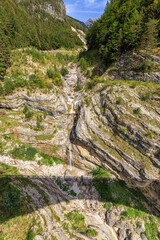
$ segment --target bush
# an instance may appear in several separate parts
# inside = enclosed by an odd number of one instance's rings
[[[42,160],[41,160],[43,164],[50,166],[53,166],[53,162],[54,162],[52,157],[46,154],[42,153],[40,155],[42,156]]]
[[[48,69],[47,72],[47,76],[52,79],[55,79],[56,77],[60,78],[60,75],[58,71],[57,73],[57,71],[52,69]]]
[[[110,210],[110,208],[107,202],[104,204],[104,208],[108,211]]]
[[[20,192],[16,190],[13,189],[9,191],[3,193],[2,198],[2,205],[3,205],[5,210],[7,214],[11,215],[18,211],[20,208]]]
[[[28,111],[29,110],[27,105],[24,105],[23,113],[27,113]]]
[[[86,60],[84,60],[86,59],[82,57],[80,60],[80,66],[82,71],[85,71],[86,70],[88,65]]]
[[[90,70],[87,70],[86,75],[88,78],[91,78],[92,75]]]
[[[141,96],[141,100],[144,101],[149,100],[151,97],[151,92],[148,92],[146,93]]]
[[[23,112],[25,115],[26,120],[29,120],[27,121],[31,120],[31,119],[33,116],[33,112],[29,111],[29,109],[27,105],[25,105],[23,111]]]
[[[87,90],[91,90],[98,82],[102,82],[104,81],[100,80],[98,76],[95,76],[91,81],[87,82],[86,86]]]
[[[32,58],[33,62],[37,62],[37,61],[43,64],[45,62],[44,59],[44,53],[40,52],[39,52],[34,48],[30,48],[32,49],[26,49],[26,53],[32,56]]]
[[[68,69],[64,67],[62,67],[61,72],[62,76],[64,76],[68,74]]]
[[[15,89],[14,86],[14,84],[12,80],[8,78],[5,78],[4,83],[4,91],[6,95],[12,94],[14,89]]]
[[[36,74],[32,74],[29,76],[29,80],[30,80],[32,84],[36,85],[40,88],[43,88],[44,87],[45,77],[43,73],[41,72],[36,72]]]
[[[16,159],[21,159],[25,161],[27,160],[28,161],[33,161],[36,154],[37,153],[38,153],[37,149],[34,148],[29,146],[22,145],[18,147],[15,147],[11,152],[12,157]]]
[[[80,91],[82,88],[83,87],[79,84],[77,84],[75,89],[76,91]]]
[[[0,85],[0,95],[3,95],[4,90],[1,84]]]
[[[139,107],[133,110],[135,111],[132,111],[136,114],[140,114],[141,110]]]
[[[57,86],[63,86],[63,82],[61,78],[59,77],[55,77],[57,78],[53,79],[53,84]]]
[[[29,111],[28,110],[25,114],[25,116],[26,120],[30,121],[33,116],[33,112]]]
[[[116,102],[116,104],[121,105],[122,105],[123,101],[124,100],[120,97],[119,97]]]
[[[41,129],[42,116],[37,116],[36,125],[37,125],[37,129]]]
[[[147,133],[146,132],[146,136],[152,138],[154,137],[154,132],[150,131]]]
[[[16,80],[15,78],[14,84],[15,82],[15,87],[19,88],[18,87],[24,88],[23,87],[27,86],[27,81],[25,79],[21,78],[17,78]]]

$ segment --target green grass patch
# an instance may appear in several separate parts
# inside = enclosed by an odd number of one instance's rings
[[[65,215],[70,223],[73,230],[77,232],[83,232],[87,234],[88,236],[92,237],[96,237],[98,234],[96,230],[92,229],[91,228],[86,226],[85,222],[85,218],[83,214],[79,213],[79,211],[77,210],[73,210],[75,211],[69,212],[69,213]],[[65,227],[67,227],[66,225]]]
[[[36,153],[42,159],[38,161],[38,164],[41,165],[43,164],[49,166],[53,166],[53,163],[60,164],[63,162],[59,159],[55,157],[53,157],[47,154],[43,153],[42,153],[37,149],[27,145],[23,144],[22,144],[10,151],[11,156],[15,159],[19,159],[25,161],[34,161],[36,157]]]

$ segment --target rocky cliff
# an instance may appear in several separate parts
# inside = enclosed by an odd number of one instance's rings
[[[36,12],[40,12],[42,10],[54,17],[61,20],[64,20],[66,16],[66,9],[63,1],[59,0],[50,0],[44,1],[40,0],[32,1],[29,2],[25,0],[18,0],[18,1],[21,5],[25,7],[25,8],[29,13],[36,14]]]
[[[35,233],[35,239],[77,239],[140,240],[158,240],[160,227],[159,222],[160,200],[160,177],[159,173],[160,165],[160,107],[159,102],[160,98],[159,75],[158,71],[160,59],[158,55],[150,57],[150,61],[156,63],[148,70],[146,82],[138,79],[143,67],[139,66],[141,71],[137,71],[137,62],[144,55],[128,54],[123,56],[106,71],[91,90],[87,90],[86,84],[89,80],[81,71],[79,65],[70,61],[66,65],[68,72],[62,79],[63,85],[51,87],[51,82],[48,78],[48,88],[17,88],[10,96],[1,96],[0,109],[0,135],[1,153],[0,162],[11,167],[15,167],[19,172],[11,175],[13,186],[18,186],[25,197],[30,200],[31,210],[27,210],[27,214],[36,213],[42,228],[39,234],[35,223],[31,225],[31,231]],[[47,68],[52,68],[53,60],[49,63],[52,53],[47,53],[45,63],[36,63],[27,56],[28,65],[24,67],[21,62],[19,66],[24,74],[36,72],[37,67],[44,75]],[[122,72],[129,73],[131,68],[137,74],[136,81],[122,79]],[[57,59],[53,58],[60,70],[64,63],[57,63]],[[2,165],[2,174],[8,174]],[[8,72],[8,77],[13,71],[12,67]],[[23,60],[24,52],[19,54]],[[67,165],[60,163],[61,158]],[[156,81],[152,76],[156,72]],[[32,84],[32,80],[25,80]],[[32,116],[28,118],[30,111]]]
[[[93,25],[94,22],[98,20],[98,18],[93,19],[89,18],[85,23],[85,24],[87,27],[88,28],[92,25]]]

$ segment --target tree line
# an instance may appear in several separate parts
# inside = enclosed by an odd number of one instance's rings
[[[24,0],[19,3],[15,0],[4,0],[0,2],[0,79],[4,76],[5,71],[9,64],[9,53],[8,49],[21,48],[31,46],[35,47],[41,50],[45,50],[61,48],[69,49],[81,46],[83,46],[82,41],[78,37],[76,33],[72,31],[71,26],[73,25],[82,30],[82,26],[67,17],[65,13],[65,7],[63,11],[60,7],[61,0],[48,0],[47,3],[54,4],[55,9],[58,17],[61,13],[63,21],[55,18],[46,11],[45,8],[41,8],[40,5],[45,3],[41,0]]]
[[[99,53],[103,58],[106,62],[110,62],[114,60],[122,53],[127,50],[135,49],[140,48],[153,48],[160,44],[159,37],[160,39],[160,0],[113,0],[107,3],[105,11],[101,18],[96,22],[90,28],[87,33],[87,43],[89,49],[98,49]]]

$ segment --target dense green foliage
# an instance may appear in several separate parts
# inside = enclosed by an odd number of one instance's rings
[[[146,48],[150,48],[155,47],[158,43],[158,34],[160,37],[160,24],[159,20],[160,12],[160,0],[148,0],[150,1],[142,0],[115,0],[107,4],[105,12],[101,18],[96,22],[93,25],[87,32],[87,42],[89,49],[98,49],[101,56],[108,62],[115,60],[118,55],[127,50],[133,49],[143,45]]]
[[[5,35],[3,26],[0,21],[0,78],[3,78],[5,74],[6,70],[10,63],[9,58],[8,40],[6,36]]]
[[[36,155],[37,153],[40,159],[38,162],[39,165],[44,164],[44,165],[53,166],[53,163],[60,164],[63,162],[59,159],[54,157],[52,157],[47,154],[46,154],[39,152],[39,150],[30,146],[22,144],[18,147],[16,147],[10,152],[13,158],[22,159],[20,160],[27,161],[34,161],[36,157]]]
[[[14,84],[11,79],[7,78],[4,80],[4,91],[6,95],[12,94],[12,93],[14,89]]]
[[[47,3],[53,5],[56,10],[57,17],[62,17],[63,20],[58,19],[49,14],[46,8],[47,4],[41,0],[24,0],[19,3],[14,0],[5,0],[0,3],[0,21],[3,26],[4,32],[9,41],[9,45],[13,48],[17,48],[30,46],[34,46],[42,50],[47,49],[55,49],[61,47],[69,48],[73,48],[77,46],[81,46],[83,45],[80,39],[78,38],[76,33],[71,30],[71,21],[66,16],[64,11],[60,7],[61,1],[52,0],[48,0]],[[76,23],[76,27],[78,28],[78,23]],[[79,26],[81,30],[81,25],[79,25]]]

